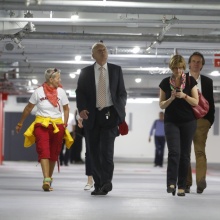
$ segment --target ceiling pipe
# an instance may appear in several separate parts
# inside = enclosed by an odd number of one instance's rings
[[[172,19],[168,20],[164,19],[164,22],[162,22],[167,24],[163,27],[163,29],[162,30],[157,37],[157,38],[154,42],[150,42],[152,43],[146,48],[146,52],[147,51],[149,52],[151,49],[156,48],[156,52],[157,50],[156,44],[161,44],[163,39],[164,39],[165,35],[170,29],[172,25],[176,24],[179,20],[180,19],[178,19],[174,16]]]
[[[39,39],[46,40],[44,39],[62,40],[62,41],[69,40],[90,40],[97,41],[97,39],[103,39],[106,41],[118,40],[119,41],[136,41],[134,42],[141,41],[151,41],[151,42],[155,40],[155,36],[149,35],[127,35],[107,34],[87,34],[81,33],[83,34],[77,33],[62,33],[64,34],[58,33],[60,34],[54,33],[43,33],[35,32],[28,35],[27,35],[25,39]],[[215,36],[205,35],[201,35],[203,36],[165,36],[163,40],[163,42],[190,42],[197,43],[195,42],[206,43],[220,43],[220,38],[219,38]]]
[[[158,38],[157,36],[157,40],[159,41],[160,44],[162,42],[163,38],[164,38],[166,33],[170,30],[171,26],[179,22],[179,19],[178,19],[174,16],[172,19],[168,20],[165,21],[166,24],[163,28],[161,32],[160,31]]]
[[[105,24],[107,23],[120,25],[118,24],[127,24],[128,22],[129,21],[133,23],[137,22],[140,24],[161,24],[161,20],[155,20],[157,19],[152,20],[146,19],[133,19],[131,20],[127,19],[123,20],[113,19],[83,19],[73,20],[69,18],[28,18],[18,17],[14,18],[6,17],[1,17],[1,13],[0,16],[0,21],[7,22],[5,21],[16,22],[32,22],[43,23],[47,22],[52,23],[60,23],[83,24]],[[178,20],[178,24],[218,24],[219,26],[219,20],[217,19],[215,20]]]
[[[42,7],[43,6],[47,5],[66,6],[84,6],[89,7],[87,6],[106,7],[116,7],[116,8],[120,7],[124,8],[126,5],[126,8],[153,8],[174,9],[180,9],[197,10],[195,9],[204,10],[220,10],[220,5],[214,4],[202,4],[176,3],[158,3],[142,2],[134,1],[136,2],[122,1],[105,1],[105,2],[101,0],[99,1],[63,1],[45,0],[41,2]],[[32,0],[30,4],[34,4],[32,2]]]
[[[37,5],[35,1],[30,1],[30,4],[28,5],[28,9],[34,11],[66,11],[73,12],[71,11],[86,12],[119,13],[146,14],[166,14],[187,15],[191,14],[193,10],[193,15],[212,16],[219,16],[219,12],[220,8],[219,1],[212,1],[212,3],[207,4],[206,2],[203,4],[198,4],[195,0],[195,3],[164,3],[163,1],[155,3],[139,2],[112,1],[106,1],[106,5],[103,5],[103,1],[71,1],[73,0],[67,1],[51,1],[43,0],[41,5]],[[27,10],[27,6],[22,2],[17,2],[13,1],[13,2],[4,1],[1,4],[1,8],[4,10]]]

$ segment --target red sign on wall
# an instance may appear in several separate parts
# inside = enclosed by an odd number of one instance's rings
[[[214,57],[215,55],[214,62],[214,67],[220,67],[220,54],[215,54]]]
[[[214,62],[214,67],[220,67],[220,59],[215,59]]]

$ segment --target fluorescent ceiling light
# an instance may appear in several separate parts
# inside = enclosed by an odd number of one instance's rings
[[[35,85],[39,84],[38,83],[38,80],[36,79],[32,79],[32,83]]]
[[[71,73],[68,75],[72,78],[75,78],[76,77],[75,73]]]
[[[74,20],[80,19],[79,18],[79,17],[78,13],[75,13],[71,15],[71,19]]]
[[[209,75],[214,76],[220,76],[220,72],[216,70],[216,71],[211,72]]]
[[[77,71],[75,72],[70,73],[69,75],[71,78],[75,78],[77,74],[78,75],[79,75],[81,71],[81,69],[77,69]]]
[[[79,75],[81,71],[81,69],[77,69],[76,74]]]
[[[137,53],[140,51],[140,47],[136,46],[138,47],[134,47],[132,51],[132,52],[136,54]]]
[[[136,78],[135,81],[137,83],[139,83],[143,80],[140,78]]]
[[[81,56],[80,55],[76,55],[75,57],[75,61],[80,61],[81,60]]]

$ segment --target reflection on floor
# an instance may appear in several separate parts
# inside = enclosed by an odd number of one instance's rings
[[[83,191],[86,182],[85,169],[83,164],[72,164],[69,166],[62,166],[59,174],[56,168],[54,175],[53,192],[43,192],[41,188],[42,184],[41,168],[40,165],[34,162],[13,162],[5,161],[0,168],[0,219],[3,220],[71,220],[129,220],[133,219],[142,220],[172,220],[176,219],[181,220],[215,220],[219,219],[220,189],[220,169],[216,169],[215,165],[209,166],[207,178],[207,188],[203,194],[197,194],[195,183],[192,188],[192,193],[188,194],[184,197],[173,196],[166,193],[166,165],[163,169],[158,167],[154,168],[152,164],[146,163],[115,163],[115,169],[113,183],[113,191],[106,196],[90,196],[91,191]]]

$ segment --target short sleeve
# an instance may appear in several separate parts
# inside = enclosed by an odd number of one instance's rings
[[[169,89],[169,78],[164,78],[159,85],[160,89],[161,89],[165,92],[167,89],[168,87]]]
[[[69,104],[69,101],[65,91],[61,88],[59,88],[59,92],[61,100],[61,102],[63,106]]]
[[[32,94],[29,100],[29,102],[36,105],[38,101],[37,98],[37,90],[35,90]]]
[[[190,76],[189,75],[190,84],[189,82],[190,86],[191,90],[196,84],[197,86],[197,82],[194,77]]]

